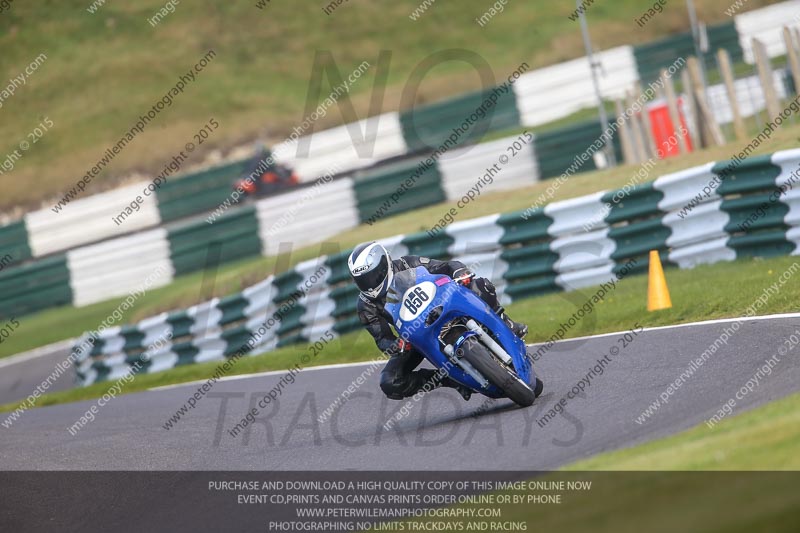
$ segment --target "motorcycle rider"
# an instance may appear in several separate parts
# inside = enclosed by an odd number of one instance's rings
[[[380,386],[387,398],[399,400],[417,394],[429,381],[433,387],[441,386],[454,388],[468,401],[472,391],[447,377],[440,378],[434,369],[415,369],[425,357],[406,341],[396,336],[390,326],[393,317],[385,310],[386,295],[395,273],[422,266],[432,274],[444,274],[469,288],[491,307],[520,339],[527,335],[527,326],[510,319],[498,301],[494,285],[487,279],[477,277],[460,261],[441,261],[424,257],[409,255],[393,260],[385,248],[377,242],[366,242],[355,247],[348,259],[349,271],[360,292],[357,304],[359,320],[373,337],[378,348],[390,358],[381,373]]]

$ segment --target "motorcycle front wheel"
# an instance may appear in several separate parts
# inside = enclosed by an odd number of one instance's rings
[[[463,358],[468,362],[493,385],[502,390],[507,397],[522,407],[527,407],[533,404],[536,396],[533,390],[517,376],[515,371],[504,364],[490,351],[474,337],[468,337],[461,347],[463,351]]]

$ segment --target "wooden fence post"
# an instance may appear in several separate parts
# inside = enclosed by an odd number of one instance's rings
[[[671,121],[675,129],[675,135],[677,136],[680,153],[688,153],[688,145],[684,136],[681,132],[681,123],[678,102],[671,77],[667,75],[667,70],[662,68],[660,75],[663,85],[669,113]]]
[[[780,107],[774,85],[772,69],[765,45],[757,39],[753,37],[752,44],[758,72],[765,98],[767,111],[770,118],[777,116],[780,112]]]
[[[634,111],[628,122],[630,124],[633,140],[633,144],[636,156],[636,162],[639,163],[644,161],[647,159],[645,143],[641,129],[641,124]],[[635,94],[628,90],[626,101],[629,109],[633,109],[635,100],[634,95]]]
[[[788,63],[791,70],[796,93],[800,95],[800,58],[798,58],[798,50],[793,37],[792,33],[788,27],[784,25],[783,32],[784,39],[786,46]]]
[[[644,143],[648,155],[647,159],[655,157],[657,153],[652,129],[652,125],[649,114],[646,108],[646,101],[642,106],[642,111],[640,117],[640,123],[644,138]],[[634,84],[636,97],[643,96],[643,92],[640,84],[638,81]]]
[[[737,140],[744,140],[746,137],[746,130],[744,122],[740,112],[738,100],[735,88],[733,71],[729,54],[726,49],[720,48],[717,55],[721,72],[726,88],[727,95],[732,112],[735,133]]]
[[[685,96],[687,101],[686,105],[691,116],[687,118],[691,131],[695,132],[697,136],[696,147],[701,148],[709,145],[706,136],[705,129],[701,127],[701,119],[694,94],[692,89],[692,85],[689,73],[688,68],[681,71],[681,80]]]
[[[725,144],[725,140],[706,99],[701,76],[699,61],[696,57],[692,56],[687,61],[691,85],[699,115],[699,119],[702,128],[706,131],[709,144],[712,143],[719,146]]]
[[[620,134],[620,139],[623,156],[624,161],[628,164],[632,164],[637,162],[636,159],[635,150],[632,143],[631,132],[628,120],[623,120],[618,130]],[[619,99],[615,99],[615,111],[617,119],[618,119],[624,115],[624,110],[622,101]]]

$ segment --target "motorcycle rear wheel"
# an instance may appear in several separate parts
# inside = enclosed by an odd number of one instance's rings
[[[535,392],[517,376],[513,369],[508,367],[500,361],[482,344],[475,337],[469,337],[462,346],[463,358],[467,361],[493,385],[502,390],[507,397],[522,407],[527,407],[533,404],[536,397]]]

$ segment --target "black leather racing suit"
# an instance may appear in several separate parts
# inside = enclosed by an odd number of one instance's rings
[[[392,317],[384,308],[385,298],[372,300],[361,293],[358,298],[357,308],[359,319],[375,340],[377,347],[388,356],[389,360],[381,373],[380,386],[388,398],[399,400],[413,395],[422,389],[424,385],[436,375],[436,371],[432,369],[413,370],[423,361],[424,356],[414,348],[403,350],[399,346],[398,339],[391,327]],[[420,266],[425,267],[431,274],[442,274],[452,277],[455,271],[466,266],[458,261],[441,261],[418,256],[404,256],[393,261],[394,273]],[[494,286],[488,279],[474,277],[469,287],[474,292],[496,312],[502,311]],[[436,385],[455,386],[455,383],[446,378]]]

